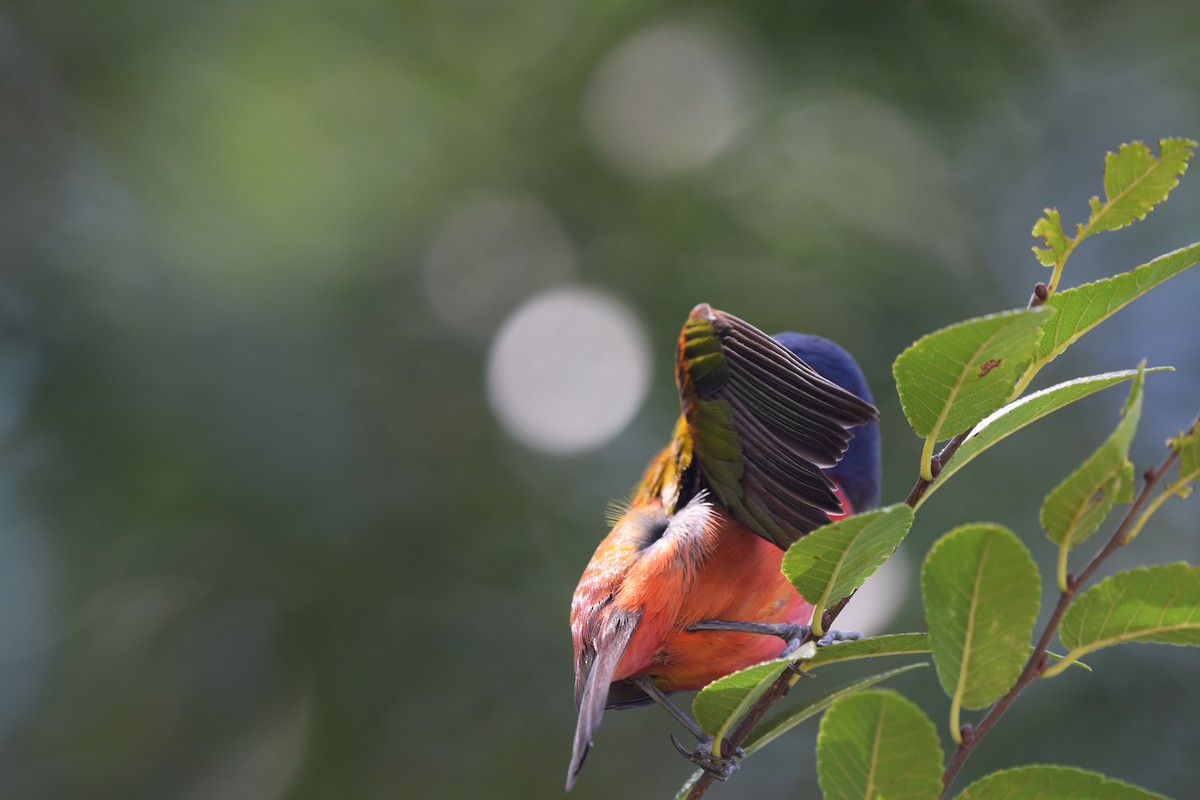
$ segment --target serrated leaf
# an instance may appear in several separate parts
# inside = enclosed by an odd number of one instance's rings
[[[1111,576],[1085,592],[1067,609],[1059,628],[1059,638],[1069,650],[1067,659],[1046,670],[1046,676],[1060,673],[1073,660],[1102,648],[1127,642],[1142,642],[1200,646],[1200,568],[1182,563],[1136,569]]]
[[[1101,390],[1133,378],[1138,374],[1137,370],[1125,370],[1070,380],[1018,399],[1006,405],[976,425],[962,444],[942,468],[935,481],[917,503],[917,508],[950,477],[985,450],[1024,427],[1051,413]],[[1151,372],[1170,369],[1165,366],[1145,370]]]
[[[1055,800],[1080,800],[1085,797],[1091,800],[1167,800],[1162,795],[1096,773],[1069,767],[1036,765],[1000,771],[986,776],[971,784],[958,796],[957,800]]]
[[[1041,237],[1046,245],[1045,249],[1034,247],[1033,250],[1039,262],[1045,266],[1052,267],[1068,252],[1069,241],[1062,228],[1061,217],[1057,209],[1046,208],[1044,212],[1044,216],[1035,222],[1031,233],[1035,237]]]
[[[1009,530],[999,525],[980,523],[961,526],[943,536],[928,553],[920,575],[931,648],[941,684],[951,700],[951,732],[957,737],[959,707],[979,709],[990,704],[1015,684],[1027,656],[1031,635],[1040,602],[1040,580],[1036,566],[1026,546]]]
[[[1002,406],[1035,354],[1040,329],[1054,312],[1041,307],[986,316],[966,321],[926,335],[902,352],[894,362],[893,371],[901,403],[909,424],[918,435],[933,441],[939,441],[968,428]]]
[[[1028,385],[1034,374],[1064,351],[1079,338],[1133,301],[1169,279],[1200,263],[1200,243],[1196,243],[1156,258],[1126,273],[1061,291],[1051,295],[1045,304],[1058,312],[1044,325],[1037,356],[1022,378],[1020,386]]]
[[[899,545],[911,527],[913,516],[912,508],[904,504],[896,504],[885,508],[844,518],[817,529],[794,543],[784,555],[781,566],[782,572],[808,602],[814,605],[814,625],[818,625],[824,609],[849,595],[883,564]]]
[[[1159,142],[1161,157],[1155,157],[1143,142],[1134,142],[1120,146],[1117,153],[1107,153],[1105,160],[1104,173],[1105,203],[1094,197],[1089,200],[1090,215],[1087,221],[1076,226],[1074,237],[1065,235],[1057,209],[1046,209],[1045,215],[1036,222],[1031,234],[1043,240],[1045,248],[1033,247],[1034,253],[1041,264],[1057,268],[1050,285],[1053,291],[1063,265],[1073,249],[1084,239],[1096,232],[1120,229],[1143,217],[1155,206],[1165,200],[1185,170],[1197,142],[1186,139],[1164,139]]]
[[[785,666],[795,661],[797,657],[793,655],[767,661],[738,671],[710,683],[694,697],[692,707],[693,717],[706,734],[713,735],[753,702],[780,673]],[[818,649],[814,657],[802,663],[805,670],[814,670],[833,663],[877,657],[929,653],[926,633],[906,633],[889,635],[839,643]]]
[[[1128,459],[1128,453],[1140,417],[1143,393],[1144,373],[1140,371],[1132,384],[1122,417],[1115,430],[1100,447],[1046,497],[1040,512],[1040,521],[1049,538],[1061,547],[1060,574],[1064,569],[1065,553],[1091,536],[1099,528],[1116,502],[1127,503],[1133,501],[1133,464]],[[1061,574],[1059,583],[1065,583]]]
[[[942,751],[935,728],[924,712],[909,700],[894,692],[870,689],[839,700],[833,704],[822,719],[817,742],[817,766],[819,783],[826,800],[888,800],[892,798],[936,798],[941,790]]]
[[[1117,153],[1106,153],[1104,171],[1104,184],[1106,200],[1103,204],[1095,197],[1090,200],[1091,217],[1078,233],[1118,229],[1143,218],[1155,206],[1165,200],[1187,168],[1187,164],[1197,144],[1193,140],[1175,138],[1159,140],[1160,157],[1155,157],[1143,142],[1137,141],[1120,146]]]
[[[759,726],[744,748],[747,756],[767,745],[772,741],[803,722],[817,715],[842,697],[846,697],[903,673],[928,666],[928,662],[918,662],[876,674],[852,683],[804,700],[801,705],[782,710],[766,717]]]

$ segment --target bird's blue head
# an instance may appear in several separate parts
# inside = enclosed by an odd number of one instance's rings
[[[880,434],[877,420],[852,428],[854,436],[842,460],[827,472],[841,485],[856,513],[876,506],[880,500],[881,470]],[[774,338],[825,378],[869,402],[874,402],[863,373],[851,355],[839,345],[819,336],[790,332],[776,334]]]

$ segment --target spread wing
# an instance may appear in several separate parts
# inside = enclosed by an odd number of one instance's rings
[[[707,487],[738,520],[763,538],[785,548],[805,533],[829,522],[828,513],[842,510],[831,483],[821,470],[837,464],[852,437],[848,429],[876,418],[875,407],[829,381],[772,338],[738,318],[702,304],[693,309],[680,334],[675,373],[684,412],[671,443],[648,468],[640,491],[661,497],[666,508],[679,508],[694,490]],[[690,471],[696,478],[690,488],[686,477]]]

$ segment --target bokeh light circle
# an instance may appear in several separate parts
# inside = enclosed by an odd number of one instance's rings
[[[575,274],[576,254],[571,238],[551,210],[535,198],[512,194],[496,194],[474,199],[455,211],[441,226],[426,256],[424,271],[426,295],[433,310],[445,324],[470,338],[487,339],[508,313],[530,294],[569,281]]]
[[[586,93],[583,111],[586,130],[599,153],[621,171],[639,178],[664,178],[700,167],[720,153],[741,130],[747,107],[743,61],[732,42],[705,27],[682,22],[667,22],[639,31],[616,47],[595,70]]]
[[[514,438],[540,451],[562,455],[584,452],[604,444],[625,427],[641,405],[648,390],[651,361],[644,331],[634,315],[619,301],[596,291],[574,288],[547,291],[524,304],[507,319],[493,340],[487,364],[487,387],[490,404],[499,421]]]

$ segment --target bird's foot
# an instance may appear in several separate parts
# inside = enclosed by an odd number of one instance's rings
[[[785,642],[785,648],[779,653],[781,658],[790,655],[798,650],[803,642],[811,633],[811,626],[805,625],[784,625],[785,630],[778,634]]]
[[[722,756],[714,755],[712,737],[704,737],[694,749],[688,750],[673,734],[670,739],[678,752],[705,772],[718,780],[724,781],[737,770],[745,753],[742,748],[733,746],[726,740],[722,740],[721,745]]]
[[[861,633],[857,631],[844,631],[830,630],[817,640],[817,647],[825,647],[840,641],[855,641],[863,638]]]

